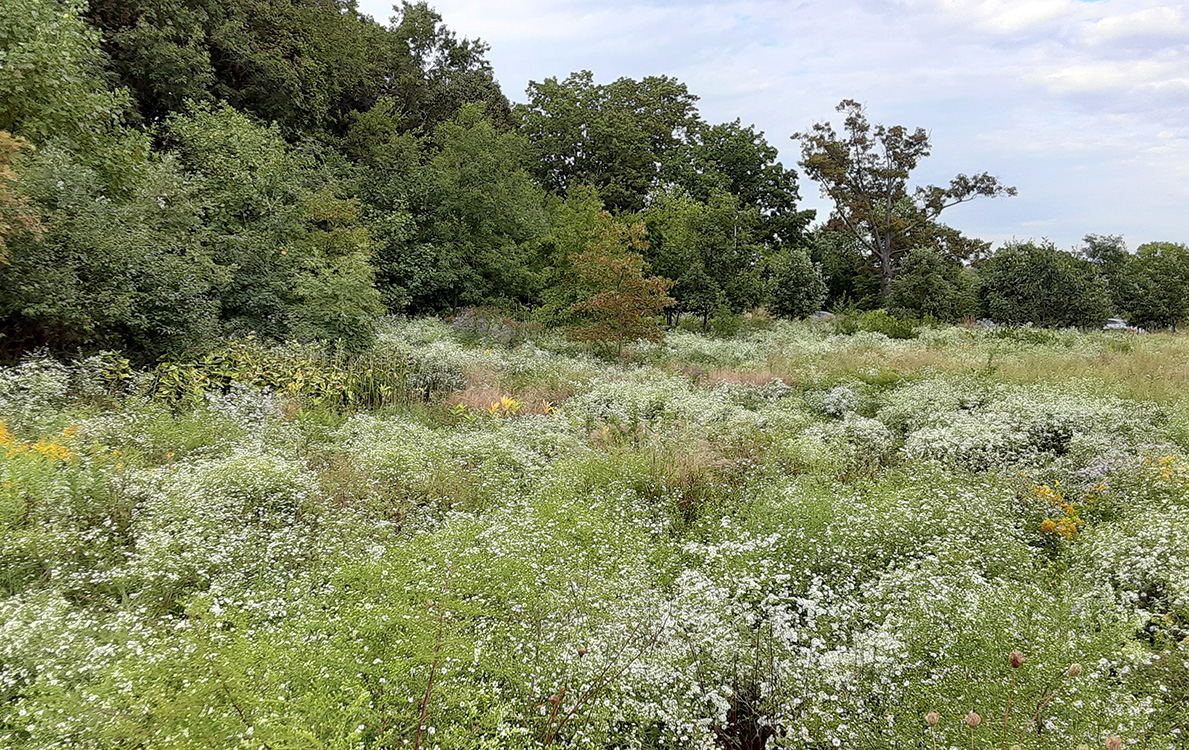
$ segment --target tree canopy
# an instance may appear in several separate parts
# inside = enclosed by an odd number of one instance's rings
[[[802,154],[800,165],[833,203],[832,223],[855,239],[880,272],[881,290],[886,296],[900,260],[912,247],[926,245],[921,235],[948,238],[947,247],[968,249],[968,245],[937,225],[938,216],[946,209],[981,196],[990,197],[1016,195],[1015,188],[1005,186],[988,173],[955,176],[946,187],[929,185],[909,189],[908,181],[912,172],[931,151],[929,136],[923,128],[912,130],[900,125],[870,124],[863,106],[854,100],[843,100],[836,109],[845,116],[841,136],[829,122],[815,123],[810,130],[792,136],[801,142]]]
[[[528,101],[515,109],[522,130],[534,148],[536,174],[546,189],[562,193],[578,185],[594,186],[610,209],[633,211],[643,209],[647,194],[657,185],[662,165],[670,161],[688,131],[697,124],[695,98],[679,80],[664,76],[647,77],[639,81],[623,77],[609,84],[596,84],[591,71],[580,71],[561,81],[551,78],[528,84]]]
[[[590,70],[532,82],[516,107],[500,91],[484,41],[460,37],[428,3],[402,1],[385,22],[363,14],[352,0],[0,0],[0,302],[0,356],[40,347],[66,350],[118,348],[141,360],[199,352],[228,335],[325,341],[349,351],[366,348],[382,313],[453,313],[465,306],[495,306],[593,340],[654,335],[662,312],[671,326],[692,314],[726,332],[749,310],[764,306],[779,316],[806,316],[822,306],[873,309],[953,321],[977,313],[1010,322],[1095,326],[1110,311],[1150,327],[1178,326],[1189,313],[1189,259],[1182,243],[1150,242],[1131,254],[1120,236],[1088,235],[1079,258],[1039,241],[998,248],[940,222],[943,211],[975,198],[1016,194],[990,174],[958,175],[943,186],[913,186],[911,175],[931,149],[925,130],[870,123],[861,104],[842,101],[843,129],[824,121],[799,134],[802,168],[834,203],[831,215],[811,227],[815,214],[801,208],[798,177],[754,124],[705,121],[688,86],[664,74],[599,82]]]
[[[1058,249],[1050,243],[1011,243],[1001,249],[979,270],[986,310],[993,319],[1009,323],[1045,326],[1100,326],[1111,310],[1107,283],[1093,263]]]

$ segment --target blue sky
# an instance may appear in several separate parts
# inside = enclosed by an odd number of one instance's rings
[[[995,241],[1046,237],[1069,249],[1086,233],[1123,234],[1131,247],[1150,240],[1189,241],[1189,5],[1130,0],[853,0],[776,2],[771,0],[601,0],[431,0],[451,29],[491,44],[490,60],[507,96],[522,102],[527,82],[589,68],[599,81],[662,74],[678,77],[699,97],[701,114],[712,123],[740,119],[761,129],[791,167],[799,151],[789,135],[835,115],[834,106],[845,97],[866,103],[871,121],[926,128],[932,136],[933,154],[913,175],[921,182],[943,182],[956,173],[989,171],[1019,189],[1019,197],[979,201],[949,210],[944,220],[970,234]],[[805,206],[828,210],[813,182],[801,181]],[[361,10],[383,20],[391,16],[390,3],[361,0]]]

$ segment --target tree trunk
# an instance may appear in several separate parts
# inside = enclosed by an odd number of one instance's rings
[[[894,274],[892,263],[892,249],[889,242],[888,246],[880,247],[878,256],[880,267],[880,286],[882,299],[886,300],[890,291],[890,283]]]

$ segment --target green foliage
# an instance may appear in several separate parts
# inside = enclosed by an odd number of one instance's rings
[[[777,316],[798,318],[805,317],[820,309],[826,298],[827,291],[820,267],[814,264],[803,250],[794,248],[783,252],[770,262],[770,295],[769,310]]]
[[[877,272],[864,256],[854,239],[848,235],[825,227],[818,227],[807,236],[810,258],[820,266],[827,286],[826,307],[830,309],[851,306],[861,309],[873,309],[879,307],[882,301],[879,289],[879,276]]]
[[[777,160],[778,153],[753,126],[743,126],[739,119],[733,122],[714,125],[698,122],[685,136],[671,157],[662,167],[662,178],[681,187],[699,202],[710,203],[716,192],[723,191],[736,197],[740,205],[756,208],[759,214],[757,234],[768,241],[785,246],[799,242],[806,226],[813,217],[813,211],[797,211],[799,193],[795,171],[785,169]]]
[[[678,280],[674,292],[678,311],[697,315],[707,321],[721,301],[734,313],[750,309],[762,302],[764,289],[759,269],[763,252],[759,232],[761,220],[757,208],[742,205],[737,197],[721,189],[713,189],[706,203],[675,190],[657,193],[643,215],[650,242],[644,254],[651,268],[662,277]]]
[[[370,341],[375,317],[382,309],[371,263],[372,245],[366,229],[358,225],[358,202],[337,198],[330,176],[308,153],[288,146],[276,127],[264,128],[225,104],[218,107],[196,106],[190,113],[170,118],[169,135],[182,164],[194,173],[205,208],[204,222],[211,232],[211,252],[218,262],[231,270],[231,278],[219,288],[221,317],[230,331],[254,331],[272,338],[297,337],[341,341],[350,349],[364,349]]]
[[[451,368],[420,361],[400,353],[379,349],[363,354],[355,354],[339,349],[328,351],[322,346],[295,343],[282,346],[266,346],[253,339],[245,339],[212,351],[193,361],[163,362],[154,369],[150,390],[153,397],[170,404],[201,402],[208,393],[225,393],[237,385],[267,390],[293,398],[302,406],[338,409],[375,409],[429,399],[459,387],[460,374]]]
[[[849,334],[864,331],[883,334],[891,339],[912,339],[918,336],[918,323],[911,319],[897,317],[882,309],[877,309],[854,314],[840,314],[834,321],[835,330],[840,333]]]
[[[102,177],[66,151],[50,145],[26,162],[22,187],[41,212],[42,235],[23,234],[11,242],[9,264],[0,267],[0,318],[8,335],[5,344],[21,350],[46,345],[56,348],[122,348],[143,359],[198,346],[214,334],[217,311],[210,292],[226,278],[202,240],[206,232],[201,223],[201,198],[169,160],[142,165],[136,187],[112,199],[108,196]]]
[[[515,133],[498,131],[477,104],[461,109],[456,117],[440,125],[433,136],[437,149],[427,164],[428,193],[426,211],[433,226],[428,237],[440,253],[439,265],[459,275],[447,288],[433,291],[435,306],[489,303],[500,299],[526,302],[535,290],[521,247],[544,229],[543,195],[523,167],[526,145]]]
[[[514,125],[509,102],[501,91],[486,57],[488,46],[478,39],[461,39],[443,23],[442,16],[427,3],[402,1],[399,8],[394,6],[399,22],[390,27],[390,33],[407,52],[412,64],[411,74],[407,72],[394,93],[412,122],[428,130],[453,117],[466,104],[480,104],[497,128],[504,131]]]
[[[818,324],[785,321],[729,339],[679,332],[633,347],[650,365],[571,356],[554,336],[480,353],[444,322],[424,319],[388,323],[378,345],[389,360],[243,342],[185,368],[208,384],[195,399],[142,398],[153,379],[110,356],[71,364],[36,356],[0,372],[0,741],[12,748],[245,746],[357,748],[404,745],[461,748],[746,746],[753,741],[887,749],[971,742],[962,718],[971,709],[984,716],[974,744],[998,746],[1006,722],[1009,742],[1035,747],[1089,745],[1116,734],[1160,750],[1180,750],[1183,715],[1189,461],[1169,443],[1181,428],[1164,417],[1184,411],[1183,392],[1162,406],[1104,394],[1101,382],[1069,382],[1070,365],[1133,368],[1183,355],[1183,335],[1137,337],[1134,351],[1107,358],[1104,333],[1049,332],[1050,342],[1013,342],[981,329],[928,327],[913,341],[873,335],[835,336]],[[359,387],[368,367],[394,374],[399,362],[471,379],[453,409],[370,399],[313,401],[320,392]],[[490,418],[450,419],[493,388],[520,407]],[[1021,385],[1004,378],[1013,364],[1049,382]],[[970,374],[991,350],[1004,352],[999,371]],[[294,399],[280,389],[302,377],[315,383]],[[535,401],[550,386],[566,389],[545,411]]]
[[[576,319],[570,336],[581,340],[613,345],[617,354],[621,354],[625,344],[639,339],[658,340],[662,334],[656,317],[674,301],[665,293],[673,283],[658,276],[648,276],[643,257],[636,250],[644,249],[646,229],[643,224],[629,225],[620,223],[606,216],[601,237],[581,252],[572,256],[573,282],[579,299],[569,307]]]
[[[903,256],[926,237],[947,248],[971,251],[986,246],[964,240],[960,235],[935,221],[945,209],[980,196],[1015,196],[1016,188],[1006,187],[986,172],[972,176],[958,174],[947,187],[927,186],[908,191],[909,175],[930,152],[929,136],[923,128],[911,132],[903,126],[870,125],[862,104],[846,99],[835,108],[846,116],[841,137],[829,122],[815,123],[811,130],[792,136],[802,144],[801,166],[834,204],[834,228],[852,237],[880,274],[881,292],[886,296]]]
[[[102,81],[103,60],[100,52],[99,36],[80,16],[86,4],[75,0],[4,0],[0,5],[0,13],[7,21],[0,30],[0,89],[6,93],[0,103],[0,129],[29,139],[38,144],[53,138],[62,139],[81,151],[101,148],[107,143],[126,103],[126,94],[118,90],[112,91]]]
[[[731,338],[738,334],[743,327],[744,321],[743,315],[732,311],[724,302],[719,305],[710,321],[710,330],[717,336],[721,338]]]
[[[571,321],[571,306],[579,300],[579,290],[569,282],[573,275],[572,258],[580,254],[587,248],[600,242],[612,221],[596,191],[591,188],[577,188],[564,198],[554,195],[547,195],[545,203],[549,227],[547,233],[534,239],[530,244],[531,257],[530,268],[542,284],[541,307],[534,312],[537,319],[545,324],[566,325]]]
[[[438,125],[431,138],[396,135],[374,152],[377,168],[362,179],[361,199],[376,242],[377,273],[381,291],[394,307],[423,312],[473,305],[526,303],[538,297],[538,277],[532,270],[529,243],[545,233],[548,219],[544,207],[544,195],[525,170],[526,143],[515,133],[498,129],[480,104],[464,105],[454,116]]]
[[[891,284],[888,299],[889,308],[907,315],[917,317],[929,316],[940,321],[953,323],[978,314],[979,305],[977,276],[963,268],[960,262],[931,248],[914,248],[904,259],[900,272]]]
[[[0,87],[6,92],[0,105],[0,130],[27,137],[39,149],[22,160],[18,182],[5,172],[2,191],[16,190],[0,201],[0,224],[24,230],[14,235],[7,229],[7,262],[0,265],[0,324],[5,329],[4,347],[17,352],[41,346],[59,348],[123,348],[142,359],[196,345],[214,332],[210,290],[223,279],[216,261],[204,246],[199,195],[184,181],[173,163],[150,156],[148,138],[123,126],[126,94],[105,84],[99,37],[81,18],[82,3],[9,0],[0,9],[6,21],[0,33]],[[11,151],[6,146],[4,163],[9,164]]]
[[[1084,238],[1084,244],[1079,250],[1080,254],[1097,265],[1107,282],[1109,291],[1112,311],[1117,315],[1131,317],[1131,306],[1136,302],[1140,292],[1133,262],[1133,256],[1129,252],[1122,236],[1114,235],[1102,236],[1088,233]]]
[[[1059,333],[1051,330],[1029,326],[1018,327],[1014,326],[1004,326],[994,330],[992,335],[998,339],[1013,341],[1029,344],[1045,345],[1058,343],[1060,339]]]
[[[306,198],[306,222],[312,225],[307,237],[302,268],[294,283],[294,306],[290,314],[292,335],[302,339],[340,342],[347,350],[360,351],[372,345],[376,317],[384,311],[375,283],[375,275],[371,260],[371,244],[367,230],[357,224],[358,201],[338,199],[327,189]]]
[[[908,193],[907,172],[929,149],[922,134],[868,125],[859,106],[847,102],[849,144],[821,127],[813,168],[875,168],[895,199],[864,234],[819,228],[803,253],[795,180],[755,128],[701,123],[687,88],[669,77],[595,85],[589,73],[535,85],[513,119],[477,40],[459,39],[425,3],[402,3],[388,29],[360,15],[354,2],[114,0],[0,0],[0,323],[6,355],[36,347],[121,349],[61,362],[43,352],[0,370],[0,745],[18,749],[82,747],[424,748],[869,746],[878,750],[928,745],[922,713],[944,712],[932,740],[963,745],[959,713],[1028,704],[1005,717],[1020,744],[1072,747],[1116,732],[1156,750],[1182,748],[1187,530],[1184,402],[1176,367],[1185,347],[1175,334],[1128,338],[1024,328],[989,331],[918,325],[903,312],[954,319],[970,304],[970,277],[956,261],[986,249],[935,220],[948,204],[1007,191],[986,174]],[[1132,258],[1113,238],[1094,238],[1086,262],[1045,247],[1009,246],[985,264],[986,299],[1007,315],[1060,310],[1098,327],[1109,288],[1136,318],[1172,325],[1184,317],[1186,248],[1146,245]],[[840,315],[835,327],[783,320],[743,329],[743,311],[763,301],[769,271],[773,312],[800,316],[823,304],[880,305],[879,277],[901,269],[889,296],[897,309]],[[612,362],[509,316],[537,304],[539,317],[622,357]],[[715,336],[660,329],[663,310],[699,313]],[[451,323],[378,318],[383,309],[423,311],[466,305]],[[859,248],[883,231],[892,252],[874,265]],[[1029,664],[1012,674],[1005,653],[1019,648]]]
[[[142,120],[153,123],[184,110],[188,101],[207,102],[223,101],[268,123],[277,123],[287,136],[311,135],[341,137],[355,112],[366,112],[387,96],[398,99],[414,124],[432,124],[451,115],[460,103],[476,98],[502,100],[483,59],[484,45],[456,39],[424,3],[402,3],[394,26],[387,29],[359,12],[354,4],[236,0],[231,2],[147,0],[133,4],[99,0],[91,4],[88,17],[103,34],[116,76],[134,93]]]
[[[193,174],[204,203],[204,224],[210,229],[212,252],[219,263],[231,270],[232,276],[219,290],[221,315],[230,330],[253,330],[270,337],[283,338],[288,332],[286,312],[293,302],[293,280],[304,261],[298,248],[304,238],[303,199],[310,187],[312,166],[304,155],[290,150],[276,127],[264,128],[225,104],[214,107],[201,105],[184,115],[173,115],[168,124],[169,137],[182,166]]]
[[[702,329],[706,329],[707,319],[711,313],[721,302],[725,302],[725,294],[718,285],[706,272],[703,265],[699,263],[686,268],[677,278],[673,288],[673,292],[678,313],[687,312],[702,318]]]
[[[1142,244],[1128,263],[1127,274],[1133,287],[1132,296],[1123,310],[1127,310],[1133,324],[1145,326],[1150,328],[1165,327],[1174,329],[1189,318],[1189,247],[1183,244],[1160,242]]]
[[[1081,326],[1100,327],[1109,313],[1110,300],[1105,281],[1094,264],[1057,249],[1052,244],[1016,243],[1001,247],[979,271],[987,314],[996,321],[1020,324],[1029,322],[1041,326]]]
[[[502,314],[497,309],[468,308],[455,316],[451,322],[451,329],[461,341],[472,344],[494,344],[511,348],[523,343],[526,339],[526,325]]]
[[[536,174],[546,189],[562,194],[582,184],[596,188],[608,207],[615,210],[637,211],[644,207],[645,199],[658,178],[660,165],[667,163],[679,145],[681,132],[693,126],[696,120],[695,98],[680,81],[664,76],[651,76],[638,81],[625,77],[608,84],[595,84],[592,72],[582,70],[559,82],[555,77],[528,84],[528,102],[515,108],[521,129],[533,146]]]

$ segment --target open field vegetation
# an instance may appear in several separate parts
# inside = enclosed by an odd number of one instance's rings
[[[501,91],[482,41],[459,37],[426,2],[400,2],[387,24],[361,13],[353,0],[0,0],[0,747],[17,750],[685,748],[1189,750],[1189,338],[1174,331],[1189,318],[1189,244],[1089,234],[1076,249],[1030,239],[997,247],[941,222],[957,204],[1017,193],[987,171],[919,185],[911,177],[932,146],[925,129],[873,123],[855,100],[798,134],[800,168],[830,201],[828,216],[802,209],[800,177],[754,125],[706,122],[686,85],[668,75],[600,82],[587,70],[531,82],[518,104]],[[819,113],[790,113],[791,128]]]
[[[66,361],[33,354],[0,373],[0,744],[10,748],[736,748],[1099,747],[1113,735],[1130,748],[1189,748],[1189,406],[1185,336],[947,327],[918,328],[902,340],[836,323],[747,322],[733,339],[676,330],[603,359],[559,336],[469,314],[454,319],[387,320],[367,355],[245,339],[202,358],[137,370],[113,353]]]

